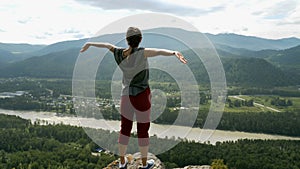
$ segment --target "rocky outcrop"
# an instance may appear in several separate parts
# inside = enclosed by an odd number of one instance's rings
[[[212,167],[208,165],[203,165],[199,166],[187,166],[183,168],[174,168],[177,169],[212,169]]]
[[[134,154],[127,154],[126,156],[129,161],[127,167],[127,169],[137,169],[142,166],[141,158],[141,154],[140,153],[136,153]],[[148,159],[152,159],[155,161],[155,165],[153,169],[165,169],[165,167],[163,163],[154,155],[150,153],[148,155]],[[183,168],[175,168],[178,169],[212,169],[212,167],[208,165],[194,166],[190,165]],[[120,159],[116,160],[111,163],[105,168],[103,169],[118,169],[119,163]]]
[[[141,158],[141,154],[140,153],[136,153],[134,154],[127,154],[126,156],[129,161],[127,167],[127,169],[137,169],[142,166]],[[148,155],[148,159],[153,159],[155,161],[155,165],[153,169],[165,169],[165,168],[162,162],[154,155],[150,153]],[[105,169],[118,169],[119,163],[120,160],[118,159],[109,164]]]

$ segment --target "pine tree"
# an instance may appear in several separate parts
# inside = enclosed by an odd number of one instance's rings
[[[212,165],[212,169],[228,169],[227,165],[225,165],[223,159],[214,159],[212,162],[211,167]]]

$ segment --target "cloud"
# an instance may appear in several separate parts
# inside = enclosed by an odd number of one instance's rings
[[[25,18],[17,20],[18,23],[22,24],[26,24],[32,20],[32,18],[30,17],[26,18]]]
[[[41,32],[39,33],[34,34],[36,35],[32,35],[33,38],[38,39],[46,39],[54,35],[52,34],[54,33],[48,32]]]
[[[73,28],[67,28],[69,29],[66,29],[60,33],[64,34],[76,34],[80,33],[80,31]]]
[[[243,29],[242,27],[242,31],[248,31],[248,28],[244,27]]]
[[[297,8],[292,11],[291,12],[288,17],[287,17],[284,19],[277,22],[277,25],[286,25],[293,26],[291,25],[296,26],[300,26],[300,5],[298,5]]]
[[[75,0],[81,4],[85,4],[100,8],[106,10],[123,10],[121,9],[130,10],[143,10],[155,12],[160,12],[173,14],[183,16],[197,16],[201,15],[215,12],[223,10],[224,7],[220,5],[218,6],[214,6],[206,9],[202,9],[194,7],[165,2],[162,0],[137,0],[139,1],[133,0],[113,0],[115,1],[107,0]]]
[[[45,32],[44,35],[47,36],[52,36],[54,34],[50,32]]]
[[[47,36],[39,35],[33,36],[35,39],[47,39]]]
[[[87,35],[83,34],[77,34],[72,36],[75,37],[73,38],[79,39],[83,38]]]
[[[81,31],[74,28],[68,28],[58,33],[64,36],[66,36],[78,39],[83,38],[86,36],[86,35],[81,32]]]
[[[300,20],[295,20],[293,21],[285,21],[279,22],[275,25],[299,25],[300,27]]]
[[[270,7],[262,10],[260,11],[256,11],[251,14],[261,16],[265,19],[278,20],[284,19],[289,16],[292,12],[294,12],[297,7],[298,3],[296,0],[290,0],[288,1],[282,1],[274,4]]]

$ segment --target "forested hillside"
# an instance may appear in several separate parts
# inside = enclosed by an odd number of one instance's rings
[[[264,59],[258,58],[250,58],[232,57],[227,53],[220,53],[227,56],[221,56],[221,60],[226,74],[227,83],[230,85],[253,86],[259,87],[266,86],[281,86],[297,84],[299,79],[294,76],[294,73],[287,73]],[[48,78],[66,78],[70,79],[72,78],[74,66],[78,55],[79,48],[75,48],[59,52],[57,52],[37,57],[33,57],[22,61],[9,64],[0,68],[0,77],[25,77]],[[202,83],[209,83],[207,72],[203,64],[192,51],[182,51],[190,61],[188,65],[193,72],[197,80]],[[116,64],[111,54],[108,54],[102,61],[99,67],[101,70],[101,76],[98,71],[98,79],[103,80],[110,80],[116,67]],[[162,81],[171,80],[160,71],[150,71],[151,75],[155,80]],[[159,65],[165,63],[171,66],[170,62],[175,62],[178,60],[165,60],[163,57],[154,59],[160,59]],[[176,67],[170,69],[176,70]]]
[[[0,139],[0,168],[14,168],[18,169],[27,168],[36,169],[45,168],[50,169],[67,168],[78,169],[85,168],[92,169],[103,168],[109,163],[117,158],[113,155],[108,154],[101,152],[98,157],[96,153],[92,154],[98,146],[89,139],[82,128],[62,125],[53,125],[41,126],[37,124],[32,125],[29,121],[18,118],[14,116],[0,115],[0,134],[2,139]],[[300,141],[276,140],[240,140],[236,142],[230,142],[218,143],[214,145],[183,141],[184,140],[170,150],[158,156],[164,164],[166,168],[183,167],[189,165],[203,165],[210,164],[216,159],[221,159],[230,168],[240,168],[244,169],[263,168],[275,169],[280,168],[289,168],[300,169]]]

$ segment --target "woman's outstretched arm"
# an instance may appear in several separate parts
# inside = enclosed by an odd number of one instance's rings
[[[152,57],[161,55],[164,56],[171,56],[175,55],[182,63],[186,64],[187,62],[187,61],[184,57],[179,51],[175,51],[164,49],[149,48],[145,48],[144,53],[145,57]]]
[[[91,46],[102,48],[106,48],[110,50],[112,53],[116,47],[116,46],[113,45],[109,43],[95,42],[87,42],[82,48],[80,51],[80,52],[84,52],[85,51]]]

